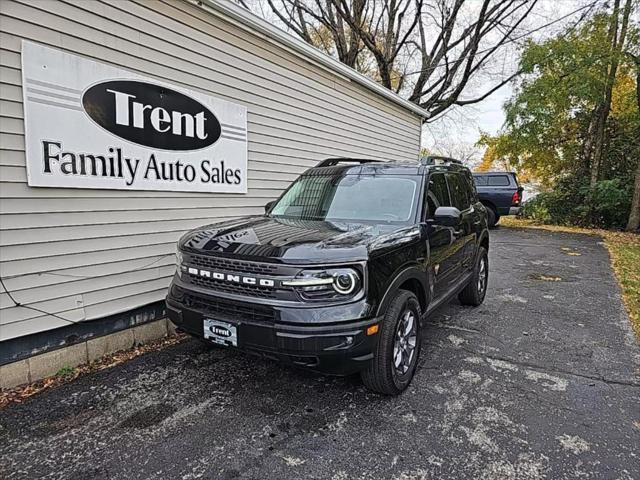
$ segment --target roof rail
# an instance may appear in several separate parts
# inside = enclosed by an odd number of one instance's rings
[[[380,163],[380,160],[363,159],[359,159],[344,157],[337,157],[335,158],[328,158],[318,163],[315,167],[323,167],[334,166],[340,163],[357,163],[361,164],[372,163]]]
[[[420,164],[425,165],[435,165],[454,164],[463,165],[462,161],[453,158],[442,156],[436,156],[428,155],[430,156],[425,156],[420,159]]]

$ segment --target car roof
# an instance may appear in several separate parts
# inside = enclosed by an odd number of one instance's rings
[[[328,166],[312,167],[303,174],[308,175],[361,175],[365,174],[408,175],[417,175],[422,173],[424,168],[417,163],[383,162],[375,162],[377,163],[355,164],[343,164]]]
[[[511,171],[490,171],[486,172],[473,172],[471,173],[475,176],[483,176],[495,174],[503,174],[501,175],[508,174],[515,174],[515,172]]]
[[[328,159],[322,162],[317,166],[306,170],[302,175],[373,175],[377,174],[392,175],[423,175],[429,171],[435,170],[442,171],[455,171],[466,170],[466,167],[458,164],[432,165],[425,165],[419,162],[403,161],[391,162],[352,158],[341,158],[339,159]]]

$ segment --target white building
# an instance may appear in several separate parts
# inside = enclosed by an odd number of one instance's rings
[[[0,274],[14,300],[37,310],[16,305],[3,288],[0,294],[0,365],[161,317],[166,288],[174,271],[175,242],[186,229],[221,219],[258,213],[304,170],[329,156],[354,156],[388,160],[417,159],[424,111],[228,1],[169,1],[1,0],[0,5]],[[139,97],[151,98],[154,85],[178,99],[186,97],[221,118],[221,141],[195,153],[167,151],[164,145],[115,134],[103,127],[100,109],[87,92],[90,86],[120,79],[138,81]],[[107,147],[117,147],[147,162],[150,153],[172,160],[193,155],[196,163],[209,154],[213,164],[221,153],[238,173],[238,182],[196,183],[134,181],[124,173],[109,176],[97,167],[84,157],[84,173],[79,162],[62,165],[65,152],[108,156]],[[169,108],[154,112],[139,105],[139,119],[159,131],[197,134],[194,119],[173,118]],[[50,157],[49,171],[42,170],[46,154]],[[131,93],[119,97],[122,101],[135,98]]]

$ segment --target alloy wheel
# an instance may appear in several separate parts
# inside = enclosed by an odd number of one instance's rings
[[[397,328],[393,352],[393,361],[395,369],[398,374],[403,375],[407,373],[413,364],[416,350],[417,338],[417,318],[412,310],[407,309],[403,312]]]
[[[481,257],[478,272],[478,280],[477,285],[478,293],[481,297],[483,295],[486,288],[487,282],[487,274],[486,257]]]

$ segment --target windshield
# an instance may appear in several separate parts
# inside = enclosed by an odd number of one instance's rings
[[[271,210],[271,216],[308,220],[383,222],[408,222],[414,215],[414,198],[418,184],[418,177],[390,175],[312,175],[300,177],[289,189]]]

